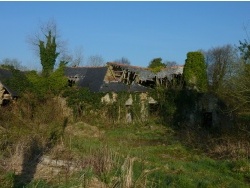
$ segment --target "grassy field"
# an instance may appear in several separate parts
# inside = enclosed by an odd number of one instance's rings
[[[125,125],[114,125],[109,127],[97,126],[92,126],[82,122],[68,125],[65,130],[64,136],[60,140],[51,150],[44,154],[54,160],[70,161],[67,166],[54,167],[54,172],[58,169],[58,173],[53,173],[52,167],[37,165],[34,177],[25,187],[56,187],[60,188],[73,187],[159,187],[250,187],[250,165],[247,159],[237,160],[225,160],[213,159],[207,156],[204,152],[187,147],[177,139],[175,131],[168,127],[153,123],[148,123]],[[14,172],[10,171],[1,174],[2,187],[17,187]],[[70,165],[77,164],[76,170],[71,170]]]

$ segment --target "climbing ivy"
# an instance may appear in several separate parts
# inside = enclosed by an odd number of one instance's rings
[[[42,72],[43,76],[48,77],[53,71],[56,60],[59,54],[60,53],[56,52],[57,47],[56,40],[55,36],[52,36],[52,34],[51,29],[46,36],[47,42],[46,40],[46,45],[44,41],[40,40],[39,42],[40,58],[42,66]]]
[[[26,74],[27,77],[30,83],[31,83],[29,87],[29,91],[34,92],[32,93],[36,94],[39,99],[45,99],[43,98],[49,95],[47,94],[58,95],[64,90],[67,88],[67,79],[64,75],[64,66],[62,65],[48,76],[49,77],[44,77],[40,75],[35,71],[31,71],[27,73]]]
[[[183,73],[185,83],[188,88],[192,88],[192,89],[196,87],[200,92],[206,92],[208,87],[208,81],[207,77],[205,60],[203,54],[200,52],[191,52],[187,53],[187,58],[185,62]]]
[[[102,97],[108,94],[110,99],[113,99],[113,93],[95,93],[90,91],[86,88],[70,88],[64,91],[63,95],[67,100],[68,105],[73,109],[74,114],[75,118],[85,118],[85,120],[90,117],[94,114],[99,114],[99,117],[103,117],[107,123],[108,122],[112,124],[115,123],[123,123],[128,122],[127,118],[128,114],[131,116],[132,122],[136,122],[143,121],[146,119],[142,114],[142,104],[141,100],[140,93],[136,93],[120,92],[116,93],[115,100],[108,102],[109,103],[102,102]],[[132,100],[132,104],[126,105],[127,100]],[[144,106],[147,111],[148,104],[145,100]],[[147,116],[147,113],[144,115]]]
[[[111,103],[106,104],[103,106],[103,110],[111,123],[122,123],[126,122],[129,123],[127,117],[129,114],[131,117],[132,122],[139,122],[145,120],[145,117],[143,120],[142,109],[142,102],[140,98],[140,94],[139,93],[119,92],[117,93],[116,94],[116,100]],[[132,100],[132,103],[128,104],[125,103],[129,100]],[[109,98],[113,98],[112,93],[109,93]],[[147,102],[144,103],[146,110],[147,108]]]
[[[64,97],[67,99],[67,103],[69,107],[70,107],[73,109],[74,117],[76,118],[80,118],[85,115],[87,115],[92,111],[99,111],[102,105],[101,101],[101,97],[104,95],[101,93],[94,93],[89,90],[90,89],[84,88],[76,88],[72,87],[74,88],[69,88],[64,91],[62,95]]]
[[[113,101],[112,103],[104,105],[106,106],[105,114],[106,112],[107,117],[108,117],[110,122],[113,123],[121,122],[125,121],[126,111],[126,107],[125,105],[126,101],[129,97],[129,93],[125,92],[118,92],[117,94],[116,101]],[[109,93],[109,97],[112,98],[112,93]]]
[[[169,89],[167,89],[163,87],[158,87],[156,88],[150,92],[150,96],[157,101],[157,105],[156,112],[155,112],[158,116],[162,122],[163,124],[170,125],[173,121],[174,116],[176,111],[176,98],[178,94],[179,90]]]

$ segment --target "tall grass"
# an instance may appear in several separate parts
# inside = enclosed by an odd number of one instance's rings
[[[0,179],[4,187],[16,187],[20,186],[33,187],[89,187],[93,186],[106,187],[179,187],[228,187],[233,186],[248,187],[250,182],[249,147],[247,139],[237,139],[231,134],[212,134],[208,131],[197,129],[191,129],[174,130],[167,125],[163,126],[153,120],[128,125],[120,123],[107,126],[107,122],[100,117],[97,121],[98,114],[93,113],[86,119],[89,124],[84,121],[84,117],[81,118],[81,122],[75,122],[65,114],[64,108],[59,100],[49,96],[39,100],[33,94],[28,93],[14,104],[0,109]],[[59,171],[55,175],[35,177],[36,170],[39,166],[44,155],[58,161],[65,161],[69,166],[54,167]],[[73,171],[70,164],[77,166]],[[12,162],[4,165],[3,161]],[[243,135],[237,132],[237,136]],[[249,135],[245,133],[245,138]],[[31,169],[24,166],[32,167]]]
[[[35,170],[41,156],[52,148],[63,135],[64,130],[67,125],[67,117],[64,116],[62,112],[63,110],[58,101],[53,98],[49,95],[46,99],[40,100],[34,95],[30,93],[25,93],[22,98],[9,106],[0,108],[0,148],[2,157],[11,162],[4,168],[8,172],[14,171],[15,176],[14,181],[14,187],[20,186],[24,186],[32,181]]]

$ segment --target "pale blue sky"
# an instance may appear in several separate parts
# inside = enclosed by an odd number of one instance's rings
[[[141,66],[146,67],[153,58],[160,57],[164,60],[175,61],[180,64],[184,64],[188,52],[201,49],[205,50],[227,44],[238,45],[240,40],[247,38],[242,25],[247,24],[250,31],[250,2],[246,1],[242,2],[211,2],[0,2],[0,60],[7,58],[15,58],[22,62],[22,65],[26,66],[32,69],[37,69],[40,65],[39,59],[35,55],[26,41],[27,36],[33,33],[38,29],[39,21],[45,22],[52,18],[55,20],[60,31],[61,39],[67,41],[68,49],[73,52],[77,48],[82,47],[85,63],[89,56],[96,55],[101,55],[106,62],[125,57],[129,59],[132,65]]]

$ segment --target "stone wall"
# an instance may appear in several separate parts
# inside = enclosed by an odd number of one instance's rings
[[[115,112],[115,113],[119,114],[117,116],[119,120],[117,121],[124,119],[126,123],[132,123],[135,119],[132,112],[136,105],[137,110],[137,114],[136,116],[137,120],[139,118],[140,121],[144,121],[148,119],[149,114],[149,110],[150,104],[157,104],[157,101],[155,100],[145,92],[145,93],[132,94],[128,94],[127,98],[125,99],[123,103],[120,103],[119,110]],[[118,94],[114,92],[110,93],[108,93],[104,96],[101,98],[101,102],[107,105],[115,105],[120,100]],[[124,117],[121,117],[121,111],[125,111]]]
[[[4,87],[0,81],[0,105],[4,105],[5,100],[6,102],[12,100],[12,98],[10,94],[8,92]]]
[[[218,127],[222,128],[226,128],[226,129],[231,127],[233,123],[233,116],[232,118],[228,112],[227,113],[226,107],[220,99],[214,95],[209,93],[204,93],[206,94],[198,94],[192,103],[194,103],[188,107],[187,106],[189,105],[183,105],[184,109],[179,109],[180,116],[184,117],[180,120],[182,121],[177,123],[181,124],[184,124],[188,126],[198,126],[208,128],[214,128]],[[179,108],[181,108],[180,105]]]

